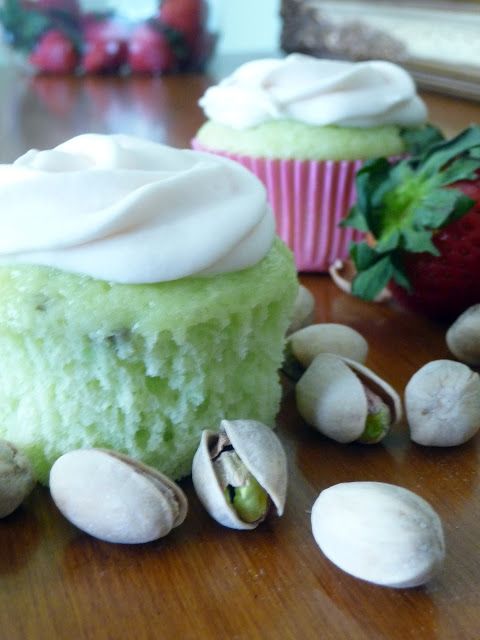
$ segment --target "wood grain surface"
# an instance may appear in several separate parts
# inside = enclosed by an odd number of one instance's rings
[[[0,522],[0,640],[231,639],[476,640],[480,639],[480,436],[463,446],[449,449],[422,448],[410,442],[405,420],[378,446],[339,445],[308,429],[296,412],[292,384],[284,380],[284,398],[277,428],[288,454],[290,475],[286,514],[281,518],[271,517],[253,532],[238,532],[222,528],[204,513],[188,479],[182,482],[191,504],[185,524],[160,541],[140,546],[103,544],[75,529],[56,510],[45,488],[38,487],[17,512]],[[218,76],[181,76],[162,79],[138,78],[30,78],[5,70],[0,77],[0,161],[8,162],[31,147],[46,148],[84,131],[133,133],[178,146],[186,146],[203,119],[195,100]],[[448,547],[444,571],[427,586],[409,590],[382,588],[356,580],[333,566],[317,548],[310,531],[310,509],[320,490],[341,481],[374,480],[395,483],[417,492],[432,504],[443,520]],[[450,357],[444,339],[446,327],[390,305],[377,305],[356,300],[338,291],[326,276],[310,275],[301,279],[315,294],[317,320],[345,323],[360,331],[370,343],[369,365],[401,392],[414,372],[429,360]],[[431,120],[452,134],[480,117],[480,105],[428,93]]]

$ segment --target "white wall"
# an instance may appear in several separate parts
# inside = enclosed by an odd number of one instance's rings
[[[280,0],[211,0],[213,9],[218,15],[221,34],[218,47],[219,53],[238,53],[248,51],[269,53],[279,49],[280,19],[279,15],[280,7]]]

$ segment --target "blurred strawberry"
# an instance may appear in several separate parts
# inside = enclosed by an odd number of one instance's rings
[[[49,73],[61,73],[66,74],[74,72],[77,66],[79,57],[77,52],[71,40],[60,30],[53,29],[48,31],[43,35],[35,46],[29,57],[29,62],[42,72]]]
[[[107,73],[116,72],[122,65],[126,63],[128,50],[127,43],[128,34],[125,25],[114,20],[103,18],[105,19],[87,19],[84,26],[84,51],[82,59],[82,67],[86,73]]]
[[[382,288],[388,284],[394,295],[404,306],[436,318],[453,318],[480,299],[480,126],[472,126],[450,141],[437,142],[418,155],[392,165],[384,158],[367,162],[357,175],[357,203],[352,209],[344,225],[371,232],[376,241],[373,248],[366,243],[354,244],[350,253],[358,272],[351,287],[353,293],[365,299],[373,299]]]
[[[36,0],[36,2],[30,4],[37,9],[42,10],[57,10],[66,12],[74,14],[79,14],[80,8],[78,0]]]
[[[140,24],[135,29],[131,35],[128,45],[128,62],[132,71],[136,73],[146,73],[159,74],[173,72],[177,67],[177,60],[175,54],[167,37],[161,29],[151,21]]]
[[[166,26],[179,32],[185,39],[190,50],[192,52],[205,29],[205,24],[207,17],[207,6],[204,0],[164,0],[161,5],[158,16],[161,23]]]

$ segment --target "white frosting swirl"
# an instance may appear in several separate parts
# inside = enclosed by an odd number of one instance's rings
[[[389,124],[401,126],[415,126],[423,124],[427,118],[427,109],[422,100],[417,96],[414,82],[408,73],[397,65],[386,61],[350,62],[320,59],[300,54],[293,54],[283,59],[262,59],[244,64],[217,85],[209,88],[199,102],[207,117],[212,121],[238,129],[250,128],[270,120],[291,119],[313,125],[336,125],[346,127],[370,127]]]
[[[256,263],[268,252],[274,238],[274,220],[266,201],[265,189],[253,175],[238,164],[209,154],[172,148],[130,136],[85,134],[74,138],[48,151],[31,150],[10,165],[0,165],[0,263],[27,263],[45,265],[118,283],[147,283],[171,280],[193,275],[201,275],[240,270]]]

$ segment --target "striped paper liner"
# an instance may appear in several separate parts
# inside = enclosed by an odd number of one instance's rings
[[[340,221],[345,217],[355,200],[355,175],[362,164],[362,160],[348,161],[332,161],[290,160],[259,158],[209,149],[193,138],[192,147],[197,150],[206,151],[235,160],[254,173],[266,186],[269,200],[276,218],[277,233],[293,251],[297,269],[304,272],[326,272],[336,259],[344,259],[348,254],[350,243],[361,239],[365,234],[353,229],[339,227]]]

